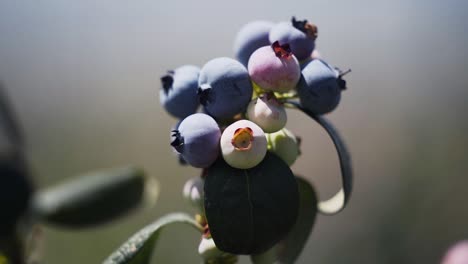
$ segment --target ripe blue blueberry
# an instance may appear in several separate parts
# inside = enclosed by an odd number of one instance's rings
[[[168,71],[168,73],[161,78],[162,87],[160,91],[160,101],[168,113],[174,116],[181,119],[191,114],[195,113],[199,105],[197,96],[198,80],[200,70],[198,67],[190,65],[184,65],[172,71]]]
[[[172,140],[171,144],[178,153],[180,153],[183,158],[186,162],[194,167],[201,168],[207,168],[216,160],[219,154],[219,143],[221,135],[221,132],[215,120],[208,115],[201,113],[196,113],[187,117],[182,121],[177,129],[172,131]]]
[[[324,114],[333,111],[341,100],[341,91],[346,89],[346,83],[341,77],[348,72],[342,73],[328,64],[324,60],[316,59],[309,62],[303,69],[301,78],[297,87],[297,90],[302,106],[315,114]]]
[[[259,21],[253,21],[245,25],[241,28],[237,34],[235,39],[234,46],[235,57],[246,67],[251,54],[257,49],[261,47],[266,46],[270,44],[269,39],[269,33],[274,24],[273,22],[267,21],[257,20]]]
[[[289,43],[293,54],[296,56],[299,61],[309,58],[315,46],[315,40],[317,37],[317,27],[306,20],[301,21],[297,20],[293,17],[291,21],[287,22],[281,22],[274,26],[271,30],[269,34],[269,39],[271,43],[278,41],[281,43]]]
[[[204,107],[205,112],[219,120],[229,119],[239,113],[244,112],[252,96],[253,89],[249,75],[246,68],[239,62],[233,59],[225,57],[221,57],[212,60],[208,62],[202,67],[199,78],[199,84],[198,93],[200,102]]]

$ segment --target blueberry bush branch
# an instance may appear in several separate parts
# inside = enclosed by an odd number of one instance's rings
[[[103,264],[149,264],[151,258],[153,249],[156,243],[161,230],[173,224],[184,224],[192,227],[201,233],[203,232],[203,227],[192,217],[184,213],[172,213],[162,217],[158,220],[142,229],[135,234],[108,257],[104,260]]]
[[[317,115],[300,105],[300,103],[293,101],[288,101],[287,103],[292,105],[306,114],[317,122],[325,130],[332,140],[336,149],[339,159],[342,183],[342,187],[334,196],[327,200],[319,202],[318,207],[319,212],[330,215],[335,214],[344,209],[348,201],[349,201],[352,190],[353,176],[351,161],[351,157],[343,140],[333,125],[324,117],[320,115]]]

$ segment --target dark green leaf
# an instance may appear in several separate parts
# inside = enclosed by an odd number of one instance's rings
[[[39,218],[47,223],[65,227],[78,228],[92,226],[112,220],[134,208],[144,200],[144,194],[145,190],[153,190],[158,188],[156,183],[150,180],[144,175],[143,171],[134,167],[126,167],[118,169],[104,171],[78,177],[67,183],[42,191],[35,196],[34,201],[34,212]]]
[[[344,209],[350,197],[352,191],[353,173],[352,174],[351,158],[349,153],[343,140],[336,129],[334,127],[326,118],[320,115],[316,115],[301,106],[300,103],[293,101],[286,102],[292,105],[300,110],[316,121],[328,134],[332,140],[337,151],[339,159],[342,182],[342,187],[334,196],[327,200],[318,202],[318,212],[329,215],[337,213]]]
[[[189,225],[195,228],[202,233],[202,227],[191,217],[182,213],[172,213],[161,218],[155,222],[147,226],[135,234],[126,242],[111,254],[103,263],[106,264],[148,264],[150,261],[152,253],[161,230],[171,224],[180,223]]]
[[[295,262],[299,256],[309,237],[316,218],[317,208],[317,200],[315,192],[312,186],[304,179],[297,177],[297,179],[300,197],[298,219],[293,228],[286,238],[277,245],[278,251],[278,262],[287,264]]]
[[[232,168],[220,157],[209,169],[205,181],[205,211],[211,234],[218,248],[223,251],[234,254],[258,254],[267,250],[286,236],[296,221],[298,211],[299,197],[297,183],[289,167],[282,160],[272,153],[267,153],[266,157],[260,164],[253,168],[245,170]]]

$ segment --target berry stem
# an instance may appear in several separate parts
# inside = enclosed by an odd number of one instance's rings
[[[347,69],[349,70],[343,71],[339,70],[339,78],[340,78],[351,72],[351,69]]]

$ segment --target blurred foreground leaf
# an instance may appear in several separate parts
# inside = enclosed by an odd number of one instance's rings
[[[314,114],[302,107],[300,103],[293,101],[288,101],[287,103],[299,109],[313,119],[326,131],[333,142],[337,152],[339,159],[342,182],[342,187],[334,196],[327,200],[318,202],[318,212],[329,215],[335,214],[344,209],[350,197],[352,191],[353,173],[352,175],[351,157],[343,140],[332,124],[323,116]]]
[[[13,147],[16,152],[21,152],[23,145],[24,141],[21,128],[18,123],[11,105],[10,100],[7,95],[6,89],[0,80],[0,145],[2,148],[5,147],[4,140],[9,140],[8,144]]]
[[[110,221],[126,213],[141,204],[145,197],[144,193],[152,193],[154,199],[158,192],[158,183],[145,176],[142,170],[134,167],[124,167],[124,168],[102,171],[78,177],[69,182],[39,192],[35,197],[33,203],[33,211],[39,219],[47,223],[59,226],[74,228],[80,228],[92,226]]]
[[[135,234],[127,241],[111,254],[103,263],[106,264],[145,264],[149,263],[157,240],[161,230],[169,225],[178,223],[190,225],[202,233],[204,229],[197,223],[193,217],[183,213],[172,213],[163,217],[142,229]]]

